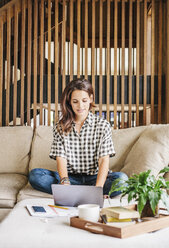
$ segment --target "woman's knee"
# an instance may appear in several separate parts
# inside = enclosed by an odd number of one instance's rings
[[[108,176],[109,179],[110,177],[110,180],[115,181],[113,180],[120,179],[121,181],[125,181],[128,180],[128,177],[125,173],[121,172],[110,172]]]
[[[128,180],[128,176],[124,173],[123,172],[119,172],[119,178],[123,181],[127,181]]]
[[[35,168],[37,169],[33,169],[29,172],[28,179],[30,183],[31,185],[35,180],[36,182],[39,177],[39,169]]]
[[[51,175],[50,171],[49,171],[45,169],[37,168],[30,171],[28,179],[29,179],[29,182],[34,189],[42,191],[48,193],[52,193],[51,189],[51,185],[52,183],[56,183],[56,181],[55,177]]]
[[[38,168],[34,168],[36,169],[32,169],[29,173],[29,177],[28,175],[29,179],[31,179],[37,176],[40,177],[38,176],[44,172],[40,171],[43,169]]]

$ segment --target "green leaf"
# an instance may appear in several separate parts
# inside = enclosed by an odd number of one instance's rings
[[[167,185],[166,189],[169,189],[169,181],[166,181],[166,185]]]
[[[135,199],[136,195],[134,191],[130,191],[128,195],[128,204],[134,197]]]
[[[151,171],[149,170],[145,172],[141,172],[139,175],[139,181],[142,185],[146,184],[147,178],[148,178]]]
[[[155,214],[155,211],[160,199],[160,192],[156,191],[158,192],[150,191],[148,194],[149,199],[151,208],[154,214]]]
[[[166,188],[167,188],[167,185],[165,179],[163,177],[159,177],[159,179],[157,181],[155,185],[155,189]]]
[[[123,181],[119,178],[115,180],[112,182],[111,188],[109,192],[109,197],[111,194],[112,193],[118,191],[123,191],[126,187],[126,181]]]
[[[147,185],[151,186],[152,188],[153,184],[154,186],[157,180],[154,175],[149,175],[149,177],[147,179]]]
[[[167,166],[163,168],[159,173],[159,174],[169,172],[169,167]]]
[[[138,203],[138,210],[141,216],[141,214],[143,209],[147,201],[147,196],[146,198],[144,194],[140,194],[139,196]]]

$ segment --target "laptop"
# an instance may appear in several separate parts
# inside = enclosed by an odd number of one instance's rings
[[[103,207],[103,188],[101,187],[92,186],[84,185],[68,185],[52,184],[52,192],[54,199],[54,204],[57,205],[65,206],[76,207],[81,204],[97,204],[101,206],[99,207]]]

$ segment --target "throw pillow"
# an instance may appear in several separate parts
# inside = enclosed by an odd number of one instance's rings
[[[150,169],[155,176],[157,175],[160,170],[169,164],[169,125],[152,125],[151,127],[147,129],[142,133],[137,141],[132,148],[127,157],[124,163],[124,167],[121,171],[125,173],[129,176],[130,176],[134,173],[138,174],[139,173],[147,170]]]
[[[123,168],[124,162],[125,161],[128,154],[137,140],[145,129],[149,128],[149,126],[142,126],[133,128],[120,129],[112,130],[112,137],[116,154],[115,155],[115,156],[110,158],[110,169],[113,171],[119,171]]]

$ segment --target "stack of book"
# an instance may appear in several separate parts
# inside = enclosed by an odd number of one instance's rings
[[[111,224],[112,222],[113,226],[116,222],[116,225],[125,225],[121,223],[131,224],[136,222],[134,221],[139,218],[140,218],[139,212],[135,210],[134,210],[119,206],[115,207],[112,207],[102,208],[101,212],[101,216],[103,220],[104,223]],[[122,224],[117,224],[120,223]]]

